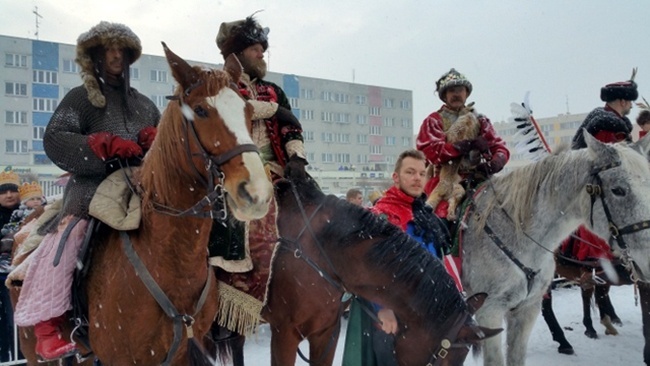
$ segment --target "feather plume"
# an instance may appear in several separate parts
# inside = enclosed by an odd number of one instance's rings
[[[515,103],[511,103],[511,111],[512,115],[509,119],[509,123],[515,123],[518,132],[514,135],[515,151],[519,154],[523,154],[524,158],[536,161],[551,153],[551,149],[545,139],[538,124],[533,117],[531,108],[528,99],[529,93],[526,93],[523,103],[519,104]]]

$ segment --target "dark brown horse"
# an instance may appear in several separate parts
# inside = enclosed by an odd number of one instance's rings
[[[584,334],[590,338],[597,339],[598,335],[593,325],[591,315],[591,300],[593,296],[600,313],[601,323],[606,327],[605,334],[615,336],[618,332],[614,325],[620,325],[621,321],[616,313],[609,297],[610,286],[631,285],[637,285],[642,312],[643,332],[645,343],[643,355],[645,364],[650,365],[650,284],[638,281],[634,283],[628,272],[618,259],[614,261],[613,269],[616,275],[611,271],[604,271],[597,261],[576,262],[556,256],[556,274],[580,285],[582,298]],[[554,340],[559,343],[558,352],[568,354],[573,354],[573,348],[565,337],[562,328],[557,321],[552,306],[552,295],[542,301],[542,313]],[[598,280],[594,280],[594,275],[598,275]]]
[[[501,331],[492,329],[478,328],[472,317],[473,312],[480,306],[485,295],[476,296],[466,303],[440,261],[434,258],[419,244],[398,228],[357,206],[348,203],[332,195],[326,197],[310,178],[303,181],[279,181],[276,186],[276,197],[279,209],[278,227],[281,238],[274,260],[267,302],[262,312],[263,317],[270,325],[273,333],[271,343],[272,365],[294,365],[298,344],[306,338],[310,344],[309,360],[312,365],[331,365],[338,338],[339,323],[343,308],[341,304],[344,291],[359,296],[394,310],[400,322],[400,328],[395,347],[399,365],[462,365],[471,345]]]
[[[196,339],[199,348],[215,317],[218,305],[217,287],[214,275],[207,262],[207,245],[214,209],[221,208],[217,214],[231,213],[238,220],[244,221],[262,217],[267,213],[272,187],[249,133],[252,108],[230,86],[232,78],[224,71],[191,66],[163,45],[172,73],[179,85],[160,122],[156,139],[135,175],[134,182],[142,197],[142,219],[138,230],[120,232],[104,227],[92,240],[92,266],[86,284],[88,303],[88,335],[92,349],[103,365],[154,364],[188,365],[188,341]]]

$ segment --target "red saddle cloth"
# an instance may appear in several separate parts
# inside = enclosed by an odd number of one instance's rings
[[[602,258],[609,259],[610,261],[614,259],[611,249],[607,242],[589,230],[584,226],[580,226],[573,236],[566,239],[561,246],[561,252],[572,257],[582,261],[589,259],[598,259]]]

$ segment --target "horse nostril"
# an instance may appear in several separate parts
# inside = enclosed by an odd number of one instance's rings
[[[252,203],[255,203],[256,199],[253,198],[250,194],[246,188],[248,184],[247,182],[243,182],[239,184],[238,189],[238,195],[243,199]]]

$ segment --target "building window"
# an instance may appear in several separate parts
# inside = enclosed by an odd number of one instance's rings
[[[291,108],[298,109],[298,98],[288,98],[289,102]]]
[[[334,134],[330,133],[323,132],[321,135],[321,141],[324,142],[328,143],[333,142],[333,135]]]
[[[360,95],[356,96],[356,104],[359,105],[366,105],[367,103],[367,97],[364,95]]]
[[[301,112],[301,119],[304,120],[313,120],[314,118],[314,111],[312,110],[306,110],[302,109]]]
[[[357,135],[357,143],[360,144],[367,144],[368,142],[368,135]]]
[[[396,137],[392,136],[386,136],[385,139],[385,145],[392,146],[396,145]]]
[[[334,113],[332,112],[322,112],[321,115],[321,120],[324,122],[332,122],[334,119]]]
[[[362,164],[368,163],[368,155],[366,154],[362,154],[364,155],[357,155],[357,163]],[[361,173],[364,174],[366,173]]]
[[[63,72],[68,73],[79,73],[80,69],[78,64],[72,59],[64,59],[63,62]]]
[[[385,127],[394,127],[395,123],[395,119],[392,117],[385,117],[383,121]]]
[[[393,99],[386,98],[385,100],[384,98],[384,107],[387,108],[393,108],[394,103]]]
[[[338,153],[333,155],[336,163],[350,163],[350,155],[348,154],[342,153]]]
[[[134,67],[130,67],[129,70],[130,78],[133,80],[138,80],[140,79],[139,72],[139,68]]]
[[[540,126],[542,131],[545,132],[549,132],[553,131],[553,125],[542,125]]]
[[[401,109],[410,110],[411,108],[411,101],[409,100],[404,100],[400,101],[400,107]]]
[[[5,123],[10,124],[22,125],[27,124],[27,112],[19,111],[6,111],[5,116]]]
[[[161,82],[166,83],[167,81],[167,71],[161,70],[151,70],[150,75],[150,77],[151,81],[156,82]]]
[[[335,93],[334,95],[334,99],[337,103],[348,104],[349,102],[349,95],[344,93]]]
[[[33,70],[33,83],[46,84],[58,85],[58,76],[57,72],[52,71],[40,70]]]
[[[5,66],[13,67],[26,68],[27,66],[27,57],[26,55],[7,53],[5,55]]]
[[[376,136],[381,135],[381,126],[370,126],[369,133],[371,135],[372,135]]]
[[[378,107],[369,107],[369,114],[372,116],[380,116],[380,108]]]
[[[43,138],[45,131],[45,127],[43,126],[34,126],[33,129],[33,140],[43,140]]]
[[[357,124],[362,125],[366,125],[368,122],[368,116],[366,115],[357,115]]]
[[[382,150],[380,145],[371,145],[370,148],[370,154],[376,155],[380,155]]]
[[[321,94],[321,99],[324,101],[332,101],[334,100],[334,96],[332,92],[327,91],[323,91]]]
[[[402,127],[406,128],[410,128],[411,126],[411,120],[407,118],[403,119],[402,119],[401,123]]]
[[[5,141],[6,147],[6,153],[21,154],[29,153],[28,152],[28,141],[26,140],[7,140]]]
[[[334,141],[338,143],[346,143],[346,144],[350,143],[350,134],[340,133],[335,133],[334,136]]]
[[[346,124],[350,123],[350,115],[346,113],[334,113],[334,121],[338,123],[344,123]]]
[[[11,82],[6,82],[5,85],[5,95],[20,96],[27,96],[27,84]]]
[[[37,165],[48,165],[52,164],[51,160],[44,154],[34,154],[34,164]]]
[[[311,89],[301,89],[301,98],[304,99],[313,100],[314,98],[314,91]]]
[[[402,146],[406,147],[410,147],[412,146],[411,142],[411,138],[409,137],[402,137]]]
[[[151,99],[158,108],[163,108],[166,106],[167,102],[165,96],[161,95],[153,95],[152,94]]]
[[[315,153],[311,152],[312,153],[307,153],[307,160],[311,162],[314,162],[315,160]]]
[[[322,153],[322,162],[325,163],[332,163],[333,161],[333,154],[331,153]]]
[[[314,141],[314,132],[312,131],[303,131],[303,137],[305,141]]]
[[[57,106],[58,106],[58,102],[57,99],[41,98],[34,98],[33,101],[33,111],[42,112],[54,112]]]

